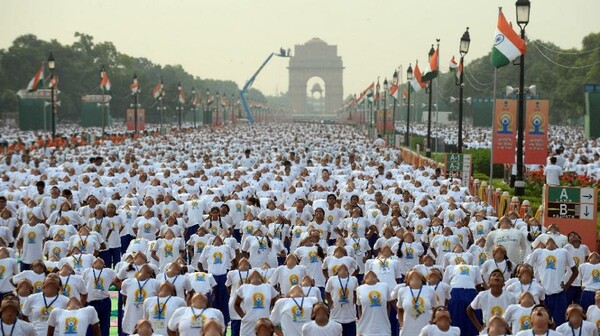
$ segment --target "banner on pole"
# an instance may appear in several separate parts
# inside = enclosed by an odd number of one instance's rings
[[[493,163],[508,164],[513,164],[515,161],[516,143],[517,123],[517,101],[513,99],[497,99],[495,109],[493,129]]]
[[[135,129],[135,110],[133,109],[127,109],[127,117],[126,126],[128,131],[134,131]],[[145,129],[145,110],[143,109],[138,109],[138,131],[144,131]]]
[[[525,134],[524,163],[527,164],[546,164],[546,160],[548,155],[548,124],[549,104],[549,100],[526,100],[526,107]]]

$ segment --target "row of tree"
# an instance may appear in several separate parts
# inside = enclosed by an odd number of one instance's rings
[[[147,109],[155,105],[156,101],[152,96],[152,89],[162,78],[166,95],[165,105],[172,104],[174,108],[177,100],[177,86],[180,81],[190,100],[192,87],[194,87],[198,95],[204,95],[208,88],[213,95],[217,92],[226,94],[228,99],[233,94],[239,97],[239,88],[235,82],[201,78],[190,74],[180,65],[158,65],[143,57],[134,57],[119,52],[112,42],[94,43],[92,36],[75,32],[76,41],[71,45],[64,45],[55,40],[43,41],[32,35],[24,35],[17,38],[9,48],[0,50],[0,113],[17,112],[17,92],[25,88],[42,62],[46,61],[50,50],[56,59],[56,74],[59,79],[59,84],[61,107],[58,116],[59,121],[80,121],[81,96],[91,94],[101,94],[100,85],[100,69],[105,67],[111,82],[111,115],[116,118],[124,118],[127,109],[133,102],[130,91],[133,75],[137,74],[141,91],[140,104]],[[260,91],[253,89],[248,94],[249,99],[260,101],[266,100]],[[44,76],[50,76],[47,71]]]

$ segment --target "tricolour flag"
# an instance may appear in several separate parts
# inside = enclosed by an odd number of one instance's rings
[[[187,98],[184,90],[182,89],[180,90],[179,91],[178,100],[181,104],[185,104]]]
[[[161,96],[163,92],[163,84],[161,80],[153,89],[152,92],[152,94],[155,99],[159,99]]]
[[[226,97],[222,97],[221,100],[221,105],[222,107],[226,107],[228,102]]]
[[[41,66],[34,76],[29,82],[27,87],[27,91],[32,92],[36,91],[39,87],[41,85],[43,85],[44,68],[44,64],[41,65]]]
[[[57,87],[58,83],[58,76],[56,75],[52,76],[51,77],[49,83],[49,89],[51,89]]]
[[[423,89],[426,85],[422,78],[422,76],[417,62],[413,71],[413,78],[410,83],[412,88],[414,92],[418,92]]]
[[[138,79],[134,77],[133,82],[130,86],[131,94],[134,95],[138,93]]]
[[[426,82],[431,80],[437,77],[439,69],[439,47],[438,47],[433,54],[430,59],[427,67],[425,72],[424,72],[422,76],[422,80]]]
[[[207,105],[211,105],[213,103],[214,99],[215,98],[211,95],[207,97]]]
[[[369,102],[371,102],[373,101],[375,85],[373,81],[365,90],[365,94],[364,95]]]
[[[111,88],[111,83],[104,68],[101,71],[101,89],[102,89],[104,94],[110,94]]]
[[[456,61],[455,62],[455,58],[453,55],[452,57],[449,64],[449,70],[451,71],[455,71],[458,67],[458,65]]]
[[[457,80],[460,80],[460,77],[463,71],[463,65],[461,62],[458,66],[458,70],[456,72],[456,76]]]
[[[398,84],[394,82],[392,82],[389,90],[390,92],[389,91],[390,96],[391,96],[395,99],[399,98],[398,97]]]
[[[494,44],[491,55],[491,62],[494,67],[499,68],[509,64],[509,63],[526,52],[526,43],[512,28],[509,24],[501,11],[499,13],[497,27],[495,33]]]

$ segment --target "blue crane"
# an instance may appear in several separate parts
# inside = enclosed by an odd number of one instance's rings
[[[290,49],[287,50],[287,54],[283,48],[281,48],[279,53],[270,53],[266,59],[258,69],[253,75],[246,83],[240,91],[240,99],[246,113],[248,122],[252,124],[254,123],[254,120],[252,112],[249,106],[245,97],[252,85],[258,75],[266,65],[270,61],[273,56],[282,57],[290,57]]]

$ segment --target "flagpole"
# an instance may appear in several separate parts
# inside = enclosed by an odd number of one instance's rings
[[[499,69],[495,68],[494,73],[493,93],[492,120],[494,121],[495,119],[496,94],[497,86],[497,74],[498,70]],[[493,176],[493,160],[494,146],[493,142],[494,122],[493,121],[492,123],[492,139],[491,154],[489,172],[489,186],[493,185],[492,184]]]

